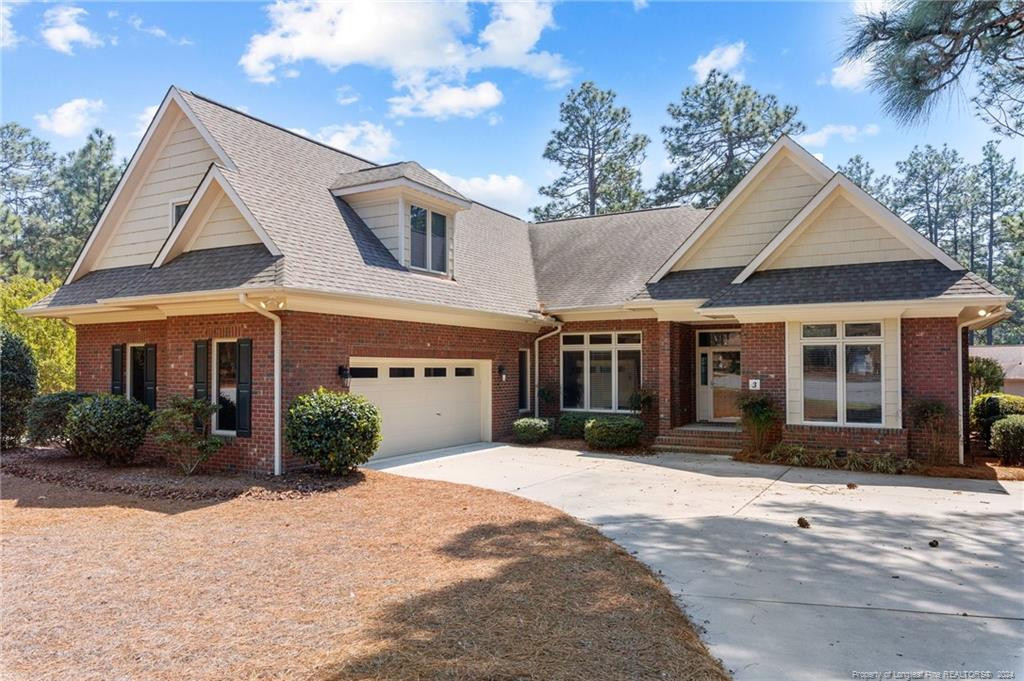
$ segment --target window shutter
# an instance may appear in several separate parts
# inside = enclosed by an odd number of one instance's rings
[[[193,398],[199,400],[210,402],[210,339],[194,340],[194,387]],[[196,432],[203,433],[206,426],[201,419],[196,418],[194,424]]]
[[[122,344],[112,346],[111,367],[112,372],[111,379],[111,393],[117,395],[124,395],[125,391],[124,380],[124,364],[125,346]]]
[[[157,406],[156,398],[157,386],[157,364],[156,359],[157,345],[148,343],[145,347],[144,376],[144,402],[151,410],[155,410]]]
[[[251,437],[251,412],[252,390],[252,339],[238,339],[237,344],[237,389],[236,412],[236,436],[241,437]]]

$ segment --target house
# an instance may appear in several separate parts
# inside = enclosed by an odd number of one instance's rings
[[[77,329],[77,389],[122,393],[156,407],[173,395],[192,395],[221,403],[214,429],[229,440],[211,464],[224,469],[279,472],[297,464],[282,445],[282,414],[293,397],[321,385],[365,394],[383,409],[383,456],[470,442],[507,439],[514,420],[527,413],[623,412],[637,390],[654,394],[654,406],[643,418],[662,444],[717,450],[738,445],[736,396],[744,389],[772,394],[786,417],[781,436],[789,442],[873,453],[919,454],[924,441],[907,413],[916,400],[939,399],[949,407],[951,457],[964,457],[966,334],[1005,318],[1010,297],[962,267],[848,180],[785,137],[774,144],[719,206],[710,211],[681,206],[532,224],[472,201],[413,161],[379,166],[181,89],[171,87],[62,288],[25,310],[25,315],[65,319]]]
[[[1024,345],[1003,345],[981,346],[973,345],[969,347],[969,357],[982,357],[989,358],[999,363],[1005,373],[1003,391],[1010,394],[1024,396]]]

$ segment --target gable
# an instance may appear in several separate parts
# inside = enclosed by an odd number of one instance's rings
[[[821,176],[815,177],[803,166],[797,163],[788,155],[778,155],[772,164],[763,170],[764,175],[744,192],[725,214],[719,216],[702,239],[693,244],[685,257],[679,259],[672,271],[744,266],[766,245],[824,184]]]
[[[211,208],[204,216],[194,237],[185,247],[184,251],[192,251],[261,243],[261,239],[255,232],[227,194],[217,186],[210,198]]]
[[[776,269],[901,261],[923,259],[921,255],[908,247],[885,229],[876,221],[842,195],[836,195],[808,223],[806,229],[788,243],[784,243],[771,262],[764,265],[761,269]]]

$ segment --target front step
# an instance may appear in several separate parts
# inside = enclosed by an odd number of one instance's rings
[[[678,445],[654,444],[651,448],[656,451],[663,452],[693,453],[702,454],[735,455],[741,452],[741,448],[729,448],[713,447],[690,445],[686,446]]]
[[[745,444],[744,432],[737,428],[719,427],[700,424],[688,424],[690,425],[674,428],[669,432],[656,438],[652,448],[657,451],[669,451],[732,455],[740,452]]]

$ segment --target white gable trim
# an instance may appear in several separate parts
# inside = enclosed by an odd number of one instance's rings
[[[780,153],[786,153],[787,157],[820,182],[825,183],[833,174],[824,164],[789,137],[784,135],[764,153],[751,169],[716,208],[706,216],[695,231],[689,235],[679,247],[650,279],[648,283],[656,283],[672,270],[675,265],[689,257],[691,247],[715,227],[719,220],[747,191],[756,185],[765,168],[769,166]]]
[[[257,220],[228,181],[223,172],[217,165],[211,165],[192,198],[184,213],[164,243],[153,262],[152,267],[157,268],[188,249],[198,236],[198,230],[212,211],[205,211],[197,219],[197,230],[187,236],[188,241],[181,243],[182,238],[197,212],[202,199],[215,185],[225,193],[250,227],[272,255],[279,257],[282,253]]]
[[[348,187],[333,189],[332,194],[337,197],[343,198],[370,192],[396,188],[409,190],[421,193],[437,201],[449,204],[458,211],[467,209],[473,206],[471,202],[434,189],[416,181],[406,178],[394,178],[396,179],[385,180]]]
[[[933,259],[941,262],[951,270],[964,270],[963,266],[864,191],[855,182],[837,172],[833,177],[790,221],[735,278],[732,283],[741,283],[758,270],[769,265],[784,252],[786,245],[790,244],[811,224],[818,213],[818,209],[831,202],[834,197],[841,195],[895,238],[924,259]]]
[[[235,170],[236,166],[190,108],[176,87],[172,86],[168,91],[120,179],[98,220],[65,280],[65,284],[73,282],[81,275],[87,273],[81,271],[87,256],[95,246],[98,236],[103,230],[114,206],[122,199],[126,186],[138,168],[140,160],[173,103],[188,119],[217,156],[219,161],[224,167]]]

